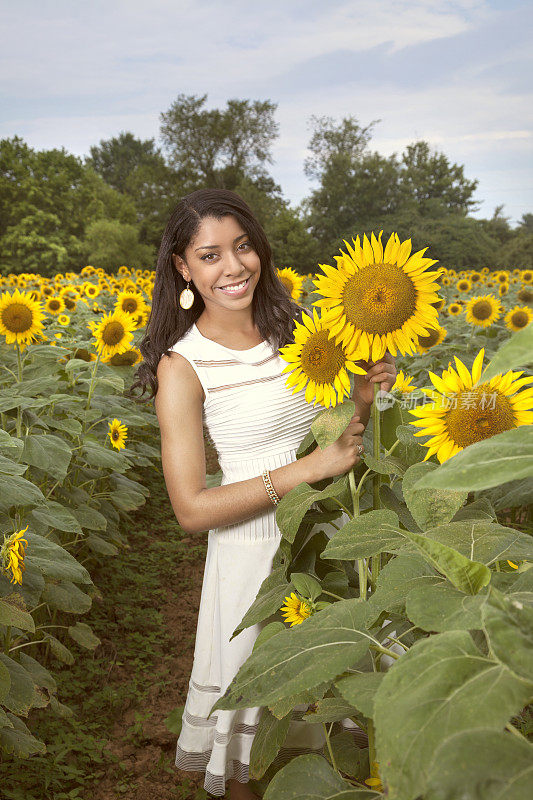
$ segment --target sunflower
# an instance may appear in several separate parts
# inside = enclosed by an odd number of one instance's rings
[[[49,296],[45,303],[45,310],[51,314],[58,315],[62,313],[65,309],[65,304],[64,300],[61,296],[55,295],[53,296]]]
[[[307,600],[299,597],[296,593],[292,592],[289,596],[284,597],[285,603],[280,609],[281,610],[286,622],[290,623],[290,627],[301,623],[307,618],[312,615],[312,608]]]
[[[141,293],[137,291],[126,290],[119,292],[116,299],[115,308],[132,315],[142,314],[146,308],[146,303]]]
[[[6,292],[0,297],[0,334],[5,335],[7,344],[17,343],[24,346],[31,343],[42,332],[44,315],[41,304],[31,298],[29,294],[16,289],[12,295]]]
[[[533,382],[533,376],[519,379],[523,372],[508,371],[504,376],[500,374],[479,385],[484,354],[483,348],[475,359],[470,373],[464,364],[454,355],[457,371],[450,367],[440,377],[429,371],[430,378],[437,391],[425,389],[426,393],[432,398],[432,402],[408,411],[419,420],[409,423],[422,429],[413,435],[432,437],[423,445],[428,448],[424,461],[435,453],[441,464],[469,445],[510,429],[533,423],[533,388],[519,390]]]
[[[405,375],[401,369],[397,374],[395,382],[390,391],[397,391],[402,394],[406,394],[412,392],[417,387],[410,385],[414,379],[412,376]]]
[[[94,325],[93,334],[96,340],[96,348],[104,358],[130,349],[133,338],[134,323],[130,315],[118,310],[115,310],[104,315],[100,321]]]
[[[524,286],[519,290],[517,295],[517,299],[525,303],[533,303],[533,291],[527,287]]]
[[[473,283],[481,282],[483,277],[481,273],[477,271],[473,271],[470,276],[470,281]]]
[[[294,270],[291,268],[277,268],[277,274],[279,279],[284,286],[288,291],[293,300],[298,301],[301,295],[302,289],[302,285],[304,281],[304,276],[300,275]]]
[[[293,394],[301,390],[306,386],[305,399],[309,404],[314,398],[314,404],[318,403],[326,407],[335,406],[350,394],[351,388],[347,370],[357,374],[366,374],[365,370],[355,364],[354,359],[362,358],[352,346],[335,343],[323,321],[318,315],[317,310],[313,309],[313,317],[305,311],[302,317],[304,325],[295,321],[294,342],[279,349],[279,353],[282,359],[289,363],[281,372],[292,372],[285,383],[289,387],[294,386]]]
[[[527,326],[533,318],[533,312],[526,306],[519,306],[517,305],[506,314],[504,320],[506,327],[512,331],[518,331]]]
[[[499,302],[495,296],[490,294],[474,297],[467,303],[465,311],[467,320],[471,325],[475,325],[481,327],[487,327],[500,317],[501,311],[501,307]]]
[[[7,572],[11,570],[12,576],[9,582],[22,584],[22,573],[25,569],[24,561],[25,553],[25,549],[28,545],[27,539],[23,538],[23,534],[27,531],[28,525],[24,529],[17,531],[8,537],[4,536],[4,542],[0,550],[0,563]]]
[[[437,301],[431,303],[438,311],[442,310],[444,306],[446,301],[444,297],[439,297]]]
[[[508,292],[509,288],[509,284],[507,283],[501,283],[499,287],[498,292],[499,296],[505,296]]]
[[[58,316],[57,321],[60,325],[65,326],[69,325],[70,323],[70,317],[66,314],[62,314]]]
[[[520,274],[521,281],[525,284],[532,284],[533,282],[533,270],[522,270]]]
[[[139,349],[135,347],[122,353],[116,354],[102,360],[114,366],[131,366],[142,360],[142,355]]]
[[[494,277],[495,277],[496,283],[501,284],[508,283],[509,281],[509,273],[506,271],[500,271],[496,273]]]
[[[427,353],[433,347],[441,343],[447,335],[447,329],[438,325],[434,328],[429,330],[425,336],[419,336],[418,341],[417,352],[423,354]]]
[[[425,272],[436,261],[422,257],[427,248],[411,255],[411,239],[401,243],[396,233],[391,234],[384,250],[381,241],[382,230],[377,239],[372,232],[370,241],[364,234],[362,247],[357,236],[352,246],[344,239],[348,252],[335,257],[338,266],[319,265],[326,275],[315,278],[316,291],[325,296],[313,303],[325,310],[324,321],[335,337],[336,344],[340,342],[357,348],[360,359],[378,361],[388,349],[392,354],[413,352],[417,338],[435,325],[439,312],[430,304],[438,300],[436,279],[441,271]]]
[[[462,279],[457,282],[456,287],[460,292],[465,293],[470,291],[471,287],[471,282],[467,279]]]
[[[84,287],[84,291],[86,296],[90,298],[94,298],[100,294],[100,287],[96,284],[90,283],[86,283]]]
[[[125,441],[127,437],[127,427],[119,420],[115,418],[109,425],[108,435],[112,444],[112,446],[119,450],[125,447]]]
[[[447,309],[448,313],[452,316],[456,316],[460,314],[462,311],[462,306],[458,303],[453,302],[449,305]]]

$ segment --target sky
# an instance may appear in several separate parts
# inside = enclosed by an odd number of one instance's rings
[[[0,139],[19,135],[36,150],[62,147],[79,156],[88,155],[90,146],[128,130],[141,139],[154,138],[159,145],[160,113],[167,110],[179,94],[207,95],[206,107],[223,109],[229,98],[273,101],[280,134],[272,149],[274,163],[268,167],[289,201],[296,205],[316,186],[304,174],[303,165],[311,133],[310,116],[355,117],[362,127],[377,119],[369,147],[383,155],[400,154],[409,143],[423,139],[453,162],[464,165],[466,178],[479,180],[475,196],[480,206],[473,216],[490,218],[498,204],[514,226],[523,214],[533,212],[532,4],[519,0],[311,0],[84,0],[0,0]]]

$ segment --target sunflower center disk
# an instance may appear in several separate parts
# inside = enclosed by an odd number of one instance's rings
[[[418,340],[418,344],[423,347],[426,348],[432,347],[435,343],[436,344],[439,338],[439,331],[435,329],[431,329],[426,336],[420,336]]]
[[[476,319],[480,320],[484,320],[488,319],[491,315],[493,311],[492,305],[486,301],[479,301],[473,305],[472,310],[472,314]]]
[[[125,333],[124,328],[121,323],[114,321],[106,325],[102,335],[102,339],[107,346],[111,346],[120,343]]]
[[[512,407],[506,396],[495,390],[487,384],[483,384],[475,389],[458,392],[455,396],[457,403],[446,415],[446,424],[449,435],[458,446],[464,447],[515,427],[515,422]]]
[[[364,268],[349,278],[345,286],[342,298],[347,320],[357,328],[370,333],[382,335],[400,329],[403,325],[415,312],[417,295],[415,287],[409,276],[399,266],[387,264],[373,264]]]
[[[133,313],[137,311],[138,307],[138,303],[135,299],[131,298],[124,301],[122,305],[122,310],[128,313]]]
[[[519,328],[525,327],[529,321],[529,316],[525,312],[519,311],[513,314],[511,318],[512,323]]]
[[[30,309],[26,306],[20,303],[12,303],[6,307],[2,315],[2,321],[5,327],[12,333],[20,333],[29,329],[32,325],[33,315]]]
[[[328,339],[328,331],[324,330],[312,334],[303,345],[301,356],[301,365],[304,372],[309,378],[317,383],[333,383],[335,378],[344,366],[346,360],[342,348],[334,343],[334,339]]]

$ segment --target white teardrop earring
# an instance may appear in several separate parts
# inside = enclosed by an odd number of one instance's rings
[[[185,309],[189,309],[192,305],[194,301],[194,293],[189,288],[190,281],[187,282],[187,287],[181,292],[179,300],[181,307]]]

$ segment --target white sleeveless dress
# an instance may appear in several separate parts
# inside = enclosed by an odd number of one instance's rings
[[[205,772],[204,789],[215,796],[224,796],[226,782],[231,778],[247,782],[251,747],[261,714],[261,707],[232,710],[218,710],[208,719],[210,709],[222,695],[251,652],[262,625],[247,628],[230,641],[231,635],[253,602],[264,579],[271,573],[273,559],[282,538],[275,519],[276,507],[242,522],[210,530],[198,617],[193,664],[177,746],[175,764],[179,769]],[[203,336],[195,324],[171,349],[185,357],[195,370],[205,393],[204,420],[216,448],[223,475],[221,483],[226,484],[260,476],[264,469],[273,469],[296,461],[296,452],[314,417],[322,408],[305,402],[304,389],[294,394],[286,385],[287,373],[281,373],[286,363],[266,340],[248,350],[233,350]],[[275,763],[284,763],[291,756],[320,751],[325,743],[322,725],[299,721],[309,706],[302,704],[294,710],[285,743]]]

